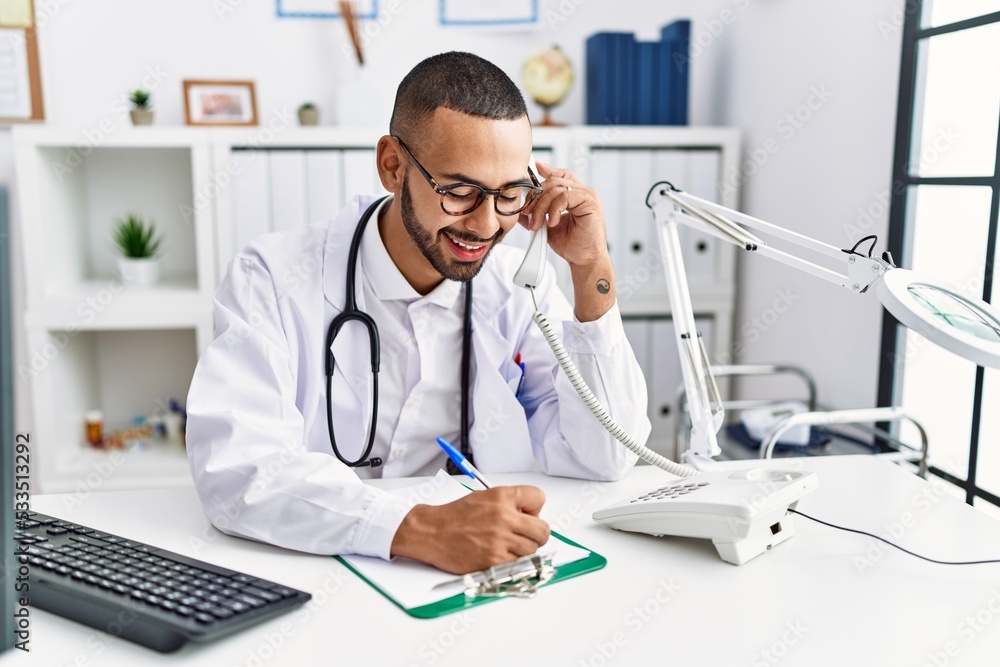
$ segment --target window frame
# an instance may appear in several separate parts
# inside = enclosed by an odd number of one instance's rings
[[[992,294],[1000,209],[1000,113],[997,120],[998,128],[996,158],[992,176],[966,177],[930,177],[911,174],[911,161],[915,145],[914,128],[922,101],[916,97],[924,91],[919,55],[922,41],[944,34],[956,33],[1000,22],[1000,11],[935,27],[921,27],[925,4],[924,0],[907,0],[903,25],[901,61],[887,248],[902,266],[906,263],[906,237],[910,230],[908,220],[909,194],[914,186],[929,185],[990,187],[992,193],[982,296],[985,301]],[[966,502],[971,505],[977,497],[1000,507],[1000,497],[981,487],[976,482],[981,422],[983,411],[984,368],[977,365],[975,381],[967,479],[963,479],[947,471],[932,465],[929,471],[965,491]],[[888,312],[883,311],[878,399],[880,407],[894,405],[898,389],[897,356],[900,340],[900,325]]]

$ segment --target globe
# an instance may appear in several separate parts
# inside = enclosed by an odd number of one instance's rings
[[[531,56],[524,66],[523,76],[525,88],[532,99],[544,109],[544,116],[540,125],[554,125],[549,116],[549,110],[563,101],[573,86],[574,74],[572,65],[557,45],[542,50]]]

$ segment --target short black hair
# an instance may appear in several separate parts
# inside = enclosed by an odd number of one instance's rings
[[[419,126],[441,106],[474,116],[500,120],[514,120],[528,115],[522,93],[504,71],[489,61],[470,53],[452,51],[427,58],[415,66],[404,78],[398,87],[389,129],[391,134],[400,137],[412,146],[420,142]]]

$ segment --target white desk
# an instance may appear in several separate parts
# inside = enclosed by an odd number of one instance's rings
[[[617,532],[591,523],[592,511],[667,479],[660,471],[643,466],[618,483],[592,483],[528,474],[495,476],[495,483],[537,483],[549,496],[544,516],[561,532],[608,557],[607,568],[543,589],[534,601],[505,600],[434,620],[411,619],[331,558],[295,553],[222,535],[208,525],[192,489],[96,493],[81,502],[59,495],[34,497],[33,508],[312,592],[309,606],[211,645],[189,645],[174,655],[162,655],[32,608],[31,654],[11,650],[0,658],[0,665],[91,666],[178,664],[218,667],[277,665],[592,665],[855,665],[996,665],[1000,654],[1000,565],[958,567],[929,564],[863,537],[829,529],[796,516],[796,537],[740,568],[721,562],[709,541],[659,538]],[[886,534],[889,526],[907,524],[900,539],[908,548],[940,559],[963,560],[1000,556],[1000,524],[889,463],[870,457],[806,458],[805,467],[820,474],[820,489],[800,502],[800,509],[835,523]],[[787,458],[770,465],[795,465]]]

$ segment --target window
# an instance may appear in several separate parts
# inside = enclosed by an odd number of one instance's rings
[[[993,269],[998,252],[998,214],[1000,198],[1000,0],[910,1],[906,3],[888,247],[899,265],[949,281],[969,295],[996,304]],[[919,418],[928,431],[932,472],[957,486],[969,504],[1000,506],[1000,370],[981,368],[922,339],[886,314],[884,318],[879,396],[880,405],[901,405]],[[916,435],[903,428],[903,437],[910,439]]]

